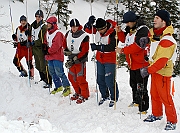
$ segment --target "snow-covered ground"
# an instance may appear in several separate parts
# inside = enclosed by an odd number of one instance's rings
[[[147,115],[138,115],[138,107],[130,108],[127,106],[131,101],[131,89],[129,85],[129,75],[126,68],[117,69],[117,80],[120,93],[119,100],[116,105],[116,109],[108,107],[109,101],[100,106],[97,105],[97,101],[95,75],[95,70],[94,63],[90,61],[93,54],[90,50],[89,61],[87,64],[87,80],[89,84],[89,88],[91,93],[89,100],[82,104],[78,105],[74,102],[70,102],[69,97],[61,97],[61,93],[54,95],[50,95],[48,89],[43,89],[41,84],[34,84],[34,82],[39,80],[38,72],[35,70],[35,79],[31,81],[31,88],[29,85],[28,79],[18,77],[19,74],[12,62],[15,50],[11,44],[0,42],[0,87],[1,91],[0,102],[0,133],[163,133],[166,122],[166,116],[160,121],[152,123],[144,123],[143,120],[149,114],[151,114],[151,106]],[[68,6],[73,12],[70,18],[76,18],[80,20],[80,23],[84,24],[87,20],[91,13],[90,4],[82,0],[76,0],[76,3],[72,3]],[[4,6],[1,8],[0,13],[5,13],[1,18],[0,25],[5,24],[10,25],[10,31],[1,30],[0,35],[1,39],[11,40],[11,33],[12,35],[9,13],[9,1],[1,0],[0,5]],[[19,26],[19,18],[22,14],[26,14],[26,5],[19,2],[11,3],[14,27]],[[179,120],[180,114],[180,81],[180,77],[173,78],[175,85],[176,90],[174,98],[177,114]],[[93,14],[97,17],[104,17],[107,3],[103,3],[98,1],[98,2],[92,4]],[[30,23],[34,21],[34,14],[38,8],[38,1],[32,0],[28,2],[28,19]],[[180,125],[178,122],[176,131],[169,131],[167,132],[180,133]],[[25,59],[23,59],[22,61],[26,69]],[[66,32],[62,26],[62,33]],[[100,98],[100,93],[97,97]]]

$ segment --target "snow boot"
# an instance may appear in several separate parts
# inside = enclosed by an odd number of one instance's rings
[[[43,86],[43,88],[52,88],[52,85],[47,83],[46,82]]]
[[[74,96],[71,97],[72,102],[74,100],[77,100],[79,98],[79,94],[76,93],[72,95]]]
[[[147,122],[153,122],[157,120],[160,120],[164,117],[161,116],[157,117],[152,114],[150,115],[145,119],[142,121]]]
[[[21,72],[20,70],[20,74],[19,77],[27,77],[28,75],[27,76],[27,71],[26,70],[22,70]]]
[[[63,90],[63,87],[61,86],[57,88],[54,88],[53,92],[52,90],[50,94],[55,94]]]
[[[176,123],[174,123],[174,124],[168,121],[165,127],[165,131],[166,129],[167,131],[170,130],[175,130],[176,128]]]
[[[84,101],[89,99],[87,98],[82,97],[84,96],[79,96],[79,97],[76,102],[78,104],[82,104],[80,103],[86,102]]]
[[[109,104],[109,107],[113,107],[115,103],[114,99],[113,101],[112,99]]]
[[[71,86],[67,86],[67,88],[66,86],[62,94],[64,97],[68,96],[71,92],[70,87]]]
[[[138,114],[145,114],[146,116],[147,112],[148,111],[142,111],[140,112],[139,110]]]
[[[106,98],[102,98],[99,102],[98,104],[99,106],[104,103],[104,101],[110,100],[110,98],[108,97]]]
[[[129,105],[127,106],[129,107],[138,107],[140,105],[138,104],[133,102]]]

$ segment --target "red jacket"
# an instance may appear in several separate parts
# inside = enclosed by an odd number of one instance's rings
[[[97,60],[101,63],[111,63],[115,64],[116,62],[116,51],[115,53],[116,41],[115,37],[116,33],[115,30],[114,30],[117,23],[114,21],[110,20],[106,20],[108,29],[107,30],[104,35],[100,34],[100,35],[103,39],[103,37],[108,37],[108,44],[105,44],[104,47],[104,51],[102,52],[97,50],[96,57]],[[84,28],[86,32],[91,34],[92,33],[92,29],[90,29],[86,27]],[[96,34],[97,36],[96,32],[98,32],[94,26],[93,29],[93,34]]]
[[[57,29],[57,25],[53,25],[53,29],[46,31],[49,33],[45,35],[49,36],[48,35],[48,34],[51,35],[55,32],[57,32],[52,40],[52,45],[49,47],[48,52],[49,54],[45,56],[45,59],[48,60],[58,60],[63,62],[64,60],[63,48],[64,36],[59,30],[57,33],[58,27]],[[50,42],[47,41],[49,40],[46,40],[47,46],[49,42],[50,44]]]
[[[28,49],[26,45],[27,44],[27,40],[23,40],[21,43],[18,38],[19,38],[20,34],[19,36],[20,33],[25,35],[25,31],[30,29],[30,26],[27,22],[27,25],[23,27],[21,24],[16,30],[16,33],[15,33],[17,37],[16,40],[13,41],[16,41],[18,43],[17,46],[17,51],[20,51],[18,52],[19,56],[26,54],[28,54]],[[26,35],[27,38],[28,36],[28,40],[30,43],[31,37]],[[31,53],[32,53],[31,49],[33,49],[31,47],[29,48]],[[23,50],[23,54],[22,52]]]
[[[137,31],[136,34],[135,34],[135,31],[132,31],[128,34],[130,35],[134,34],[136,35],[135,36],[134,39],[133,43],[129,44],[131,45],[126,46],[123,48],[122,49],[123,52],[126,56],[126,60],[128,64],[130,69],[132,70],[136,70],[147,66],[149,65],[148,61],[145,60],[145,59],[147,55],[147,49],[144,49],[139,46],[139,40],[141,37],[148,36],[148,32],[149,33],[147,28],[145,27],[143,27]],[[124,43],[123,41],[125,40],[124,37],[125,37],[122,33],[122,31],[118,33],[118,39],[122,41]],[[148,45],[147,43],[147,47],[148,49]]]

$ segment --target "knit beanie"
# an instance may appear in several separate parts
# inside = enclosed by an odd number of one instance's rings
[[[37,10],[36,14],[35,12],[35,17],[38,15],[42,17],[43,18],[44,18],[44,14],[43,14],[42,10]]]
[[[137,18],[136,14],[132,11],[130,11],[126,12],[123,16],[122,24],[123,23],[134,22],[138,19]]]
[[[23,14],[20,18],[20,22],[24,20],[25,21],[27,21],[27,19]]]
[[[53,24],[51,25],[57,24],[57,18],[54,16],[50,17],[45,21],[48,23]]]
[[[80,24],[78,20],[74,18],[74,20],[73,18],[70,22],[70,27],[76,26],[75,27],[81,26],[80,25]]]
[[[155,15],[155,16],[159,16],[161,19],[165,21],[167,26],[170,25],[170,16],[169,12],[163,9],[158,11],[157,12]]]
[[[106,28],[107,27],[107,23],[104,19],[100,18],[99,17],[96,21],[96,25],[95,25],[97,29],[97,30],[101,30]]]

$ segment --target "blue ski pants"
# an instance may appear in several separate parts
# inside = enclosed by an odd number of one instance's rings
[[[115,66],[116,68],[115,64],[109,63],[105,63],[103,64],[98,61],[97,62],[97,84],[99,85],[99,89],[102,96],[102,98],[106,98],[107,91],[106,93],[107,88],[108,88],[110,92],[110,96],[111,100],[115,100],[115,90],[116,92],[116,101],[117,101],[119,96],[119,92],[117,82],[116,83],[116,91],[115,88]]]
[[[55,85],[56,89],[57,88],[63,85],[63,87],[71,86],[70,85],[69,80],[68,80],[66,75],[65,75],[63,66],[63,62],[62,62],[58,60],[49,60],[48,63],[49,72],[53,79],[53,81]]]

